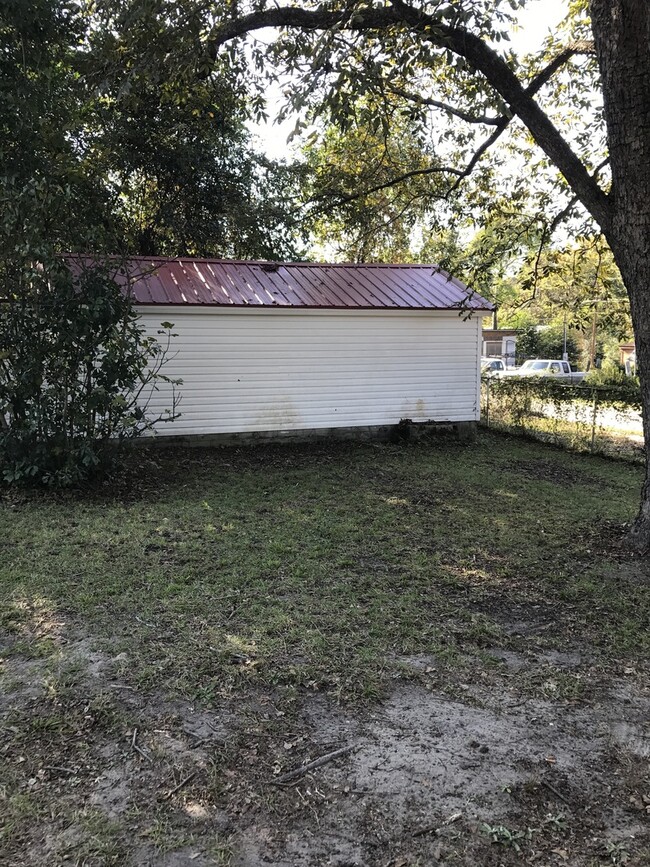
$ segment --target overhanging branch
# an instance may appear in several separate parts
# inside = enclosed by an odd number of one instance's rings
[[[411,92],[405,89],[391,85],[386,87],[388,91],[409,101],[443,110],[469,123],[498,126],[504,116],[472,113],[445,102]],[[531,96],[537,93],[570,58],[578,54],[592,54],[594,50],[593,42],[585,40],[571,43],[563,48],[531,81],[524,90]]]
[[[537,293],[539,277],[539,266],[544,249],[547,243],[551,240],[553,235],[560,224],[568,217],[579,200],[575,194],[568,202],[562,210],[557,213],[549,223],[545,222],[542,227],[542,231],[536,255],[532,278],[532,292],[530,296],[517,304],[517,308],[523,307],[535,300]],[[594,170],[592,177],[597,178],[600,172],[609,162],[609,158],[602,161]]]
[[[411,93],[401,88],[389,85],[386,89],[393,94],[409,101],[443,110],[469,123],[476,124],[493,125],[497,125],[501,120],[500,116],[478,115],[467,112],[454,106],[435,99],[417,94]]]
[[[421,169],[417,169],[409,171],[380,184],[367,188],[341,198],[331,203],[331,207],[340,207],[351,202],[380,191],[390,188],[413,178],[436,174],[449,174],[457,176],[459,179],[463,176],[465,170],[446,166],[434,166]],[[320,198],[324,198],[325,194],[321,194]]]
[[[578,52],[570,47],[559,55],[525,88],[504,60],[479,37],[462,27],[447,25],[433,16],[398,0],[394,0],[390,6],[345,10],[304,9],[299,7],[283,7],[261,10],[221,24],[212,33],[207,45],[209,55],[215,59],[220,46],[233,39],[266,27],[294,28],[312,31],[336,28],[359,32],[385,31],[394,27],[407,27],[437,47],[445,48],[462,57],[482,75],[526,126],[537,144],[560,171],[582,204],[607,234],[611,223],[611,204],[609,199],[550,119],[535,101],[533,95],[569,57]],[[504,130],[497,126],[499,134]]]
[[[559,51],[539,73],[534,78],[530,84],[535,84],[535,90],[532,92],[536,92],[552,78],[555,73],[573,57],[577,55],[590,55],[595,54],[594,42],[587,40],[578,40],[569,44]]]

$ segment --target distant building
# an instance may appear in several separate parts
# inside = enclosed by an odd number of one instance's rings
[[[502,358],[508,367],[515,366],[517,331],[514,329],[486,329],[484,328],[482,332],[482,356],[488,358]]]
[[[634,341],[619,344],[619,362],[624,367],[627,374],[633,376],[636,372],[636,351]]]

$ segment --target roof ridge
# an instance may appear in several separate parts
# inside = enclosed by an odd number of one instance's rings
[[[175,261],[251,265],[274,265],[278,267],[309,267],[364,268],[368,267],[397,269],[414,268],[433,268],[444,274],[450,273],[437,263],[431,262],[396,263],[378,262],[316,262],[305,260],[291,261],[264,259],[242,259],[211,257],[148,255],[136,254],[123,257],[117,254],[65,253],[62,258],[79,258],[90,259],[95,258],[122,259],[126,261],[156,261],[171,263]]]

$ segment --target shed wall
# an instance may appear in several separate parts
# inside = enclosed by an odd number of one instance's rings
[[[415,421],[458,422],[479,420],[480,315],[465,321],[452,311],[348,311],[205,308],[153,306],[138,308],[147,331],[156,335],[162,321],[173,322],[175,332],[164,374],[184,381],[179,388],[181,416],[175,422],[158,426],[158,435],[181,435],[267,431],[282,431],[394,424],[405,418]],[[171,405],[167,386],[152,395],[149,411],[155,415]]]

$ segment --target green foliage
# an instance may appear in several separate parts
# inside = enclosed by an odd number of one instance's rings
[[[523,85],[535,89],[535,100],[605,193],[609,189],[605,124],[600,99],[599,74],[586,2],[571,3],[566,17],[533,55],[526,56],[511,39],[522,3],[485,2],[466,4],[410,4],[404,25],[377,24],[356,30],[353,22],[376,9],[360,2],[347,5],[345,20],[336,26],[289,30],[269,49],[269,56],[288,71],[290,108],[300,115],[298,131],[314,125],[306,155],[317,180],[306,190],[318,207],[317,241],[334,238],[337,252],[346,258],[436,261],[500,306],[504,326],[525,304],[534,324],[557,325],[566,321],[575,336],[587,331],[596,313],[599,338],[630,333],[630,315],[625,291],[612,255],[591,218],[576,201],[567,181],[538,149],[524,125],[508,122],[512,114],[497,92],[441,39],[422,39],[422,30],[411,22],[421,15],[433,33],[437,26],[461,26],[493,47]],[[542,89],[535,87],[536,76],[553,65],[570,44],[580,53],[549,73]],[[568,349],[575,362],[582,350],[585,362],[592,354],[577,342]],[[454,235],[459,245],[445,257],[443,235]],[[552,249],[553,236],[559,225],[565,225],[564,240]]]
[[[309,171],[302,193],[311,203],[310,226],[314,242],[326,248],[334,247],[335,255],[347,261],[412,261],[414,256],[413,232],[425,213],[423,196],[428,195],[429,181],[418,176],[417,172],[425,172],[432,162],[432,154],[427,152],[417,126],[395,108],[390,114],[390,124],[383,123],[375,100],[359,100],[355,113],[342,130],[334,126],[319,127],[304,151]],[[394,176],[408,172],[413,174],[408,187],[393,185]]]
[[[522,314],[531,323],[562,327],[565,322],[575,332],[590,333],[595,317],[599,339],[610,337],[620,339],[631,333],[630,309],[626,291],[611,251],[602,237],[584,237],[562,247],[548,248],[540,253],[537,244],[528,249],[516,277],[517,293],[502,306],[502,321],[513,327],[520,327]]]
[[[482,823],[480,827],[481,831],[489,837],[492,843],[501,845],[508,848],[512,848],[515,852],[520,853],[522,852],[521,844],[532,839],[534,829],[529,828],[525,831],[517,830],[512,830],[502,825],[496,825],[492,826],[486,823]]]
[[[529,325],[521,329],[517,337],[517,356],[521,361],[534,358],[562,359],[564,350],[564,331],[562,326],[552,326],[539,329],[535,326]],[[567,329],[566,340],[566,350],[571,363],[576,364],[580,355],[579,347],[574,333]]]
[[[146,255],[230,256],[237,258],[294,258],[297,254],[297,219],[301,209],[287,205],[295,196],[299,170],[273,163],[252,151],[245,123],[245,105],[226,74],[178,82],[171,73],[163,81],[140,78],[131,84],[127,94],[121,94],[123,72],[105,84],[106,91],[96,107],[96,155],[102,162],[102,177],[114,196],[114,214],[129,252]]]
[[[275,165],[253,151],[246,125],[250,112],[249,100],[236,68],[227,63],[197,70],[196,45],[187,41],[200,35],[201,18],[194,3],[162,4],[136,0],[78,3],[68,0],[38,0],[34,3],[7,2],[0,9],[0,193],[3,253],[47,258],[50,253],[65,251],[281,258],[297,255],[296,206],[289,204],[296,191],[296,173],[289,167]],[[177,28],[185,27],[180,39]]]
[[[491,825],[483,822],[480,826],[480,830],[490,838],[491,842],[514,850],[517,854],[521,854],[523,844],[532,840],[534,835],[539,836],[549,832],[553,834],[564,832],[567,824],[565,818],[562,814],[555,815],[549,814],[539,827],[528,827],[524,830],[511,829],[503,825]]]
[[[88,53],[83,68],[84,79],[94,91],[86,107],[88,144],[111,200],[111,213],[124,240],[124,250],[146,255],[183,255],[249,258],[293,258],[298,254],[298,208],[290,204],[296,193],[296,171],[274,163],[254,152],[246,123],[258,102],[250,92],[253,86],[243,75],[240,52],[234,51],[225,62],[213,62],[203,55],[199,44],[214,10],[190,0],[162,3],[145,0],[101,0],[87,16]]]
[[[7,263],[13,258],[13,267],[20,269],[23,260],[47,258],[53,249],[70,249],[81,242],[90,249],[102,249],[113,244],[108,223],[108,201],[87,148],[84,107],[90,98],[87,85],[75,67],[83,53],[80,45],[85,37],[87,24],[80,4],[58,0],[38,0],[34,3],[9,2],[0,7],[0,254]]]
[[[73,249],[91,252],[119,249],[123,244],[123,223],[114,209],[113,171],[105,153],[98,151],[98,94],[86,72],[91,64],[90,36],[101,23],[89,5],[61,0],[40,0],[34,3],[4,3],[0,11],[0,363],[0,476],[7,482],[37,482],[59,486],[75,484],[104,468],[112,451],[107,445],[138,433],[153,422],[145,418],[146,387],[155,387],[165,349],[141,332],[130,302],[113,280],[100,254],[95,265],[72,274],[59,254]]]
[[[616,865],[626,864],[629,859],[629,852],[624,842],[616,842],[608,840],[602,844],[603,855],[607,857],[609,863]]]
[[[292,171],[274,166],[252,153],[245,125],[249,107],[236,70],[226,67],[201,72],[174,30],[181,24],[197,37],[199,24],[193,2],[174,4],[123,2],[78,3],[73,0],[15,1],[0,7],[0,474],[6,482],[37,482],[59,486],[74,484],[104,469],[114,453],[113,444],[142,432],[159,420],[146,417],[147,395],[163,379],[164,346],[141,330],[132,306],[110,274],[129,253],[259,256],[273,258],[295,254],[294,221],[287,203],[294,185]],[[96,265],[71,273],[60,256],[71,250],[92,255]],[[174,404],[165,417],[175,416]]]
[[[552,402],[558,407],[578,401],[592,402],[595,394],[599,404],[622,409],[640,409],[640,392],[638,382],[635,378],[625,376],[614,381],[599,377],[595,370],[589,381],[586,377],[580,384],[572,384],[550,377],[519,377],[515,376],[489,380],[491,395],[510,398],[521,405],[527,405],[533,398]]]
[[[345,25],[368,13],[368,3],[348,3],[346,24],[318,30],[288,30],[267,51],[275,69],[282,64],[289,74],[286,111],[299,115],[299,131],[316,122],[316,147],[309,146],[309,157],[329,177],[339,176],[346,191],[339,201],[353,194],[372,211],[379,205],[388,224],[400,223],[407,236],[415,223],[416,235],[404,245],[401,231],[395,231],[396,252],[418,249],[418,232],[459,227],[466,236],[485,229],[487,247],[501,247],[504,262],[528,235],[528,241],[548,243],[552,219],[570,199],[567,183],[536,150],[527,132],[516,124],[499,125],[512,114],[494,89],[441,41],[423,39],[419,27],[380,25],[356,33]],[[523,0],[505,4],[487,0],[468,4],[411,4],[409,10],[446,26],[461,26],[495,46],[522,82],[528,82],[572,40],[590,38],[586,10],[575,6],[534,58],[521,54],[508,44]],[[589,54],[577,65],[567,64],[537,98],[572,144],[584,151],[587,164],[598,163],[604,151],[603,113],[593,110],[596,97],[597,63]],[[364,222],[364,213],[345,200],[331,219],[342,222],[353,235],[364,227],[371,237],[374,215]],[[331,149],[331,138],[339,139],[341,148]],[[573,230],[585,223],[582,217],[574,221]]]
[[[632,406],[640,405],[641,398],[639,381],[637,377],[627,375],[621,367],[610,362],[606,362],[600,369],[595,368],[588,372],[584,380],[584,385],[620,394],[623,401],[628,401]]]
[[[26,266],[20,271],[2,271],[2,300],[0,304],[0,471],[5,482],[14,483],[34,482],[59,487],[75,484],[107,468],[121,439],[138,435],[161,420],[146,416],[147,398],[160,380],[176,385],[161,372],[166,350],[154,337],[145,335],[129,300],[105,265],[80,268],[75,277],[66,263],[56,259],[47,265]],[[170,419],[176,416],[174,404],[163,418]]]

